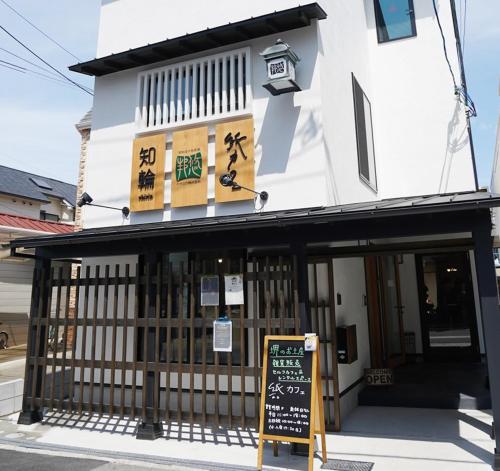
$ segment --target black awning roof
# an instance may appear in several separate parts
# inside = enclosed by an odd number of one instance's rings
[[[153,237],[192,234],[201,232],[205,234],[228,230],[247,230],[259,228],[287,227],[298,228],[308,225],[335,222],[360,221],[391,216],[408,216],[422,214],[437,214],[445,212],[456,212],[459,219],[458,212],[496,207],[500,206],[500,194],[478,191],[447,194],[395,198],[369,202],[332,206],[214,217],[141,224],[88,229],[75,233],[16,239],[10,243],[12,248],[56,247],[69,245],[118,241],[133,238],[147,239]]]
[[[205,30],[141,47],[74,65],[68,68],[72,71],[93,76],[101,76],[128,69],[171,59],[203,51],[294,29],[309,26],[313,19],[325,19],[328,15],[316,2],[306,5],[284,10],[245,20]]]

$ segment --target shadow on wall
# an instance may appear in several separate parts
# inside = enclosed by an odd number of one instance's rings
[[[416,20],[428,17],[435,17],[432,0],[414,0],[414,14]],[[368,29],[375,29],[376,27],[374,12],[374,0],[364,0],[364,4],[366,23]],[[439,13],[441,0],[436,0],[436,5]],[[384,44],[390,45],[391,41]],[[418,29],[417,34],[418,36]]]
[[[439,193],[446,193],[448,190],[448,186],[454,158],[455,154],[457,153],[469,144],[469,137],[465,121],[461,123],[460,117],[464,112],[461,103],[457,100],[452,117],[447,128],[447,142],[439,186]],[[462,128],[458,129],[461,124]]]

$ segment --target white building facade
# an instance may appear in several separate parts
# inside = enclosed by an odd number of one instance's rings
[[[102,410],[141,418],[138,435],[145,439],[160,436],[162,420],[245,427],[257,420],[263,335],[317,332],[324,350],[322,369],[327,427],[340,431],[342,418],[361,402],[369,406],[380,400],[377,392],[366,388],[365,369],[408,367],[453,359],[481,366],[487,347],[482,322],[497,322],[482,286],[490,286],[488,251],[489,208],[499,203],[495,196],[478,192],[462,68],[458,54],[454,3],[447,0],[357,0],[321,1],[302,6],[291,0],[232,2],[103,0],[96,59],[70,68],[97,77],[85,173],[85,190],[95,201],[82,201],[83,231],[72,238],[32,239],[16,245],[37,249],[41,273],[57,258],[82,257],[82,267],[73,286],[81,288],[71,369],[62,359],[54,361],[71,375],[69,399],[49,399],[82,411]],[[298,58],[291,92],[274,95],[269,92],[285,85],[269,75],[262,52],[274,45],[285,50],[285,43]],[[220,355],[212,350],[212,322],[223,312],[233,321],[233,353]],[[224,304],[224,274],[242,274],[244,290],[243,305]],[[202,278],[216,275],[220,303],[210,308],[201,302]],[[35,399],[27,393],[22,421],[39,420]],[[489,407],[489,393],[480,393],[472,407]],[[285,75],[290,71],[280,65],[273,72]],[[112,209],[130,207],[130,215]],[[36,296],[45,297],[41,283]]]

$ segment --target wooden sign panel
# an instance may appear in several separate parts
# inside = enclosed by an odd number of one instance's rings
[[[254,143],[254,125],[253,118],[246,119],[222,123],[216,126],[216,159],[215,202],[220,203],[235,201],[250,200],[254,199],[255,195],[251,192],[239,187],[225,187],[220,182],[220,177],[227,174],[231,177],[233,181],[244,187],[254,190],[255,186]]]
[[[171,207],[181,207],[207,204],[207,186],[208,166],[207,162],[208,150],[208,126],[175,132],[173,134],[172,177]]]
[[[130,203],[130,209],[134,212],[164,209],[164,203],[165,160],[166,140],[165,134],[158,134],[144,137],[136,138],[133,144],[131,184]]]
[[[264,440],[304,443],[309,445],[309,471],[313,470],[314,438],[315,434],[320,432],[322,441],[322,460],[326,463],[326,444],[324,422],[322,387],[319,363],[319,342],[317,337],[313,337],[316,343],[316,351],[304,351],[305,336],[265,336],[259,432],[258,463],[257,468],[262,470],[263,452],[263,444]]]

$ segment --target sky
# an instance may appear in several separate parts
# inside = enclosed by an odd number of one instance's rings
[[[48,80],[27,72],[21,73],[7,68],[5,62],[0,63],[0,164],[75,183],[77,179],[80,137],[74,126],[92,106],[92,97],[76,87]],[[0,24],[48,62],[75,81],[92,88],[94,78],[68,72],[67,67],[79,61],[51,42],[7,7],[5,1],[83,62],[95,57],[100,4],[100,0],[0,0]],[[465,65],[469,92],[476,105],[478,116],[472,120],[473,135],[480,186],[489,186],[499,113],[500,47],[500,0],[456,0],[458,15],[463,19],[467,2],[467,19],[465,33]],[[0,60],[27,67],[44,74],[48,73],[7,53],[3,49],[47,68],[0,29]]]

